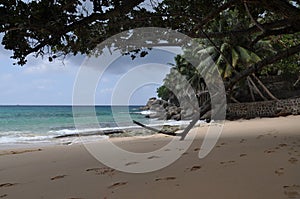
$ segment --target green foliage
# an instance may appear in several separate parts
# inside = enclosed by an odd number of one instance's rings
[[[50,61],[60,56],[71,54],[75,55],[79,53],[86,54],[92,51],[100,42],[117,33],[130,27],[141,26],[147,26],[146,22],[138,23],[132,23],[142,16],[146,17],[150,13],[142,8],[139,12],[132,10],[135,5],[143,0],[127,1],[121,1],[125,4],[120,6],[120,1],[113,0],[103,1],[101,6],[100,1],[88,2],[94,4],[93,10],[89,9],[87,2],[78,0],[56,0],[24,1],[12,1],[8,0],[0,2],[0,32],[4,32],[2,43],[6,49],[13,50],[13,54],[12,58],[18,60],[17,64],[24,65],[26,62],[26,56],[34,52],[36,56],[48,56]],[[125,15],[129,10],[131,10],[131,15]]]
[[[250,65],[266,58],[283,49],[299,44],[300,20],[299,0],[284,1],[273,0],[271,4],[269,0],[254,1],[220,0],[207,1],[203,0],[175,0],[150,1],[152,7],[144,0],[107,0],[103,1],[97,0],[90,1],[70,0],[41,0],[37,1],[3,0],[0,3],[0,31],[3,35],[2,43],[6,49],[14,51],[12,58],[16,60],[18,65],[25,65],[27,55],[33,54],[37,56],[47,57],[49,61],[67,54],[88,54],[101,42],[114,35],[123,31],[141,27],[163,27],[172,29],[194,38],[200,38],[199,41],[204,48],[216,61],[224,78],[230,78],[234,76],[234,71],[243,71]],[[273,68],[261,72],[265,74],[280,70],[285,73],[298,71],[299,65],[299,54],[290,58],[283,60],[272,66]],[[131,53],[132,57],[148,55],[146,50],[137,51],[145,46],[122,47],[124,54]],[[182,63],[188,67],[180,67],[181,72],[187,76],[188,81],[195,82],[199,81],[197,74],[188,64]],[[124,44],[123,39],[114,41],[114,45]],[[215,43],[221,52],[217,52],[211,41]],[[155,44],[159,44],[159,41],[151,41]],[[203,56],[202,52],[197,52],[199,56]],[[190,53],[196,56],[196,51]],[[99,53],[103,52],[99,48]],[[119,45],[114,47],[121,48]]]
[[[171,92],[167,87],[163,85],[164,86],[159,87],[157,90],[158,97],[159,97],[164,100],[168,101],[170,98],[172,93]]]
[[[287,77],[292,77],[296,75],[296,76],[300,74],[300,53],[298,53],[294,55],[280,61],[268,67],[264,68],[261,72],[262,75],[275,75],[280,74]],[[300,43],[300,33],[295,33],[297,34],[291,34],[280,36],[275,36],[271,38],[272,47],[273,45],[274,47],[275,52],[277,49],[288,48],[295,45],[299,45]]]

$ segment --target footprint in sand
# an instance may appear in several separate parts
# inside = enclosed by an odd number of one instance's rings
[[[275,171],[275,175],[276,173],[279,177],[280,176],[284,174],[284,168],[280,168],[276,170]]]
[[[224,163],[224,165],[231,164],[235,163],[235,161],[232,160],[228,161],[223,161],[219,163],[223,165]]]
[[[284,194],[289,198],[300,198],[300,185],[294,185],[296,184],[289,186],[283,186],[284,190]]]
[[[61,179],[67,176],[68,175],[57,175],[59,176],[52,177],[51,180],[54,180]]]
[[[2,194],[4,195],[0,195],[0,198],[3,198],[9,195],[6,194]]]
[[[262,139],[260,138],[264,137],[264,135],[260,135],[255,138],[257,139]]]
[[[296,164],[298,160],[299,159],[297,159],[293,157],[291,157],[288,161],[292,164]]]
[[[113,184],[108,187],[108,189],[111,189],[120,187],[125,185],[129,183],[127,182],[117,182]]]
[[[128,166],[138,164],[140,162],[128,162],[130,163],[126,163],[125,166]]]
[[[161,158],[159,156],[151,156],[146,159],[150,159]]]
[[[246,141],[246,139],[242,139],[241,138],[240,143],[245,143]]]
[[[95,172],[96,175],[103,175],[107,174],[112,176],[113,174],[114,176],[115,169],[113,169],[106,167],[102,167],[104,168],[94,168],[86,169],[87,172],[91,172],[89,171]]]
[[[215,146],[218,148],[222,147],[220,146],[224,146],[228,143],[222,142],[224,143],[220,143],[222,144]]]
[[[162,178],[156,178],[155,181],[165,181],[174,180],[177,178],[175,177],[164,177]]]
[[[191,167],[193,168],[188,168],[189,171],[194,171],[198,170],[202,168],[202,167],[197,165],[195,166]]]
[[[277,146],[281,147],[285,147],[288,146],[287,144],[283,143],[282,143]]]
[[[4,184],[0,184],[0,188],[5,187],[10,187],[15,185],[18,183],[2,183]]]
[[[272,149],[267,149],[269,150],[265,150],[264,153],[268,153],[268,154],[276,152]]]

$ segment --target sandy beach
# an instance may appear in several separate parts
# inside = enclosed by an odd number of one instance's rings
[[[33,147],[29,149],[0,150],[0,198],[9,199],[21,199],[25,198],[36,199],[40,198],[49,199],[111,199],[170,198],[174,199],[191,198],[220,198],[241,199],[270,198],[274,199],[293,198],[300,198],[300,116],[289,116],[286,117],[231,121],[226,121],[222,134],[213,150],[204,159],[199,159],[198,154],[207,127],[200,127],[192,130],[198,132],[196,138],[189,149],[174,163],[162,169],[148,173],[137,174],[121,172],[106,166],[93,157],[87,150],[83,144],[77,144],[69,146],[59,146]],[[141,152],[154,150],[163,146],[170,141],[172,137],[161,135],[154,135],[145,137],[125,138],[111,138],[114,143],[124,149],[135,152]],[[126,167],[140,162],[129,162]],[[148,159],[158,159],[161,157],[148,157]]]

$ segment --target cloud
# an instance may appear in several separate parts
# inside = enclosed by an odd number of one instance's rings
[[[67,56],[64,61],[56,60],[49,62],[47,58],[43,59],[29,56],[27,64],[23,66],[13,66],[15,60],[9,59],[13,52],[5,50],[0,44],[0,104],[72,104],[72,92],[77,73],[85,57],[84,55],[72,56]],[[128,56],[119,56],[116,61],[111,64],[105,72],[98,83],[95,99],[97,104],[110,104],[112,92],[118,81],[121,77],[136,67],[147,64],[140,72],[132,75],[131,82],[135,79],[142,78],[147,75],[151,78],[155,76],[162,78],[164,76],[160,68],[153,68],[150,63],[159,63],[165,65],[170,62],[174,62],[174,54],[164,51],[156,49],[148,52],[150,53],[144,58],[137,57],[134,61]],[[147,99],[155,94],[155,85],[151,88],[144,87],[135,92],[130,100],[135,104],[143,104]],[[104,60],[100,58],[95,59],[96,67],[100,67]],[[124,92],[127,92],[125,87]]]
[[[111,54],[105,48],[104,53],[98,56],[92,56],[85,60],[82,66],[86,66],[95,69],[93,70],[103,71],[105,68],[104,74],[114,75],[119,76],[124,74],[130,70],[138,66],[151,63],[155,63],[162,64],[166,65],[170,63],[174,63],[174,57],[177,55],[173,53],[168,51],[169,50],[156,49],[152,48],[154,49],[148,51],[148,55],[144,56],[146,57],[141,57],[137,56],[133,61],[130,55],[122,55],[117,51],[112,51],[115,53]],[[113,62],[111,61],[114,60]]]
[[[50,62],[44,59],[35,58],[38,60],[34,60],[32,59],[28,60],[28,64],[26,64],[24,72],[26,74],[35,74],[52,73],[56,73],[69,72],[70,70],[70,65],[68,64],[68,60],[66,60],[67,65],[58,60],[54,60],[53,62]]]

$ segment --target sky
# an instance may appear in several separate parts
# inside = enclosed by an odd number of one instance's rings
[[[64,61],[58,60],[49,63],[48,59],[36,58],[32,55],[29,55],[27,64],[23,66],[13,65],[15,60],[11,59],[12,52],[6,50],[0,44],[0,105],[72,105],[73,101],[73,93],[75,82],[79,80],[76,79],[81,68],[88,59],[86,56],[69,56]],[[107,66],[103,66],[101,56],[96,59],[98,69],[102,69],[106,67],[97,84],[94,94],[95,104],[100,105],[110,105],[114,98],[122,98],[130,92],[128,100],[115,103],[123,103],[127,102],[132,105],[144,105],[150,97],[156,96],[156,90],[162,83],[164,77],[169,71],[170,65],[167,63],[174,63],[174,58],[175,54],[165,50],[159,49],[152,49],[146,57],[133,60],[128,56],[120,56],[112,63]],[[147,82],[143,84],[143,78]],[[126,91],[130,88],[135,90]]]

